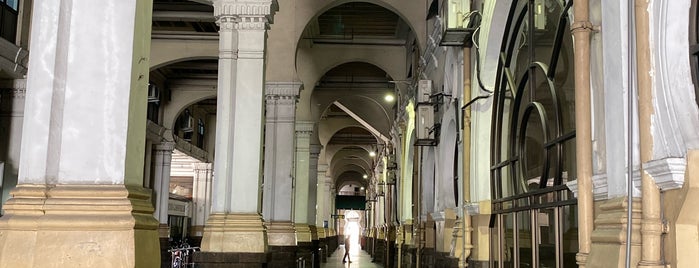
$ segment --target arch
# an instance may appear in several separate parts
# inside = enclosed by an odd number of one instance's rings
[[[653,75],[653,100],[655,109],[653,116],[653,159],[661,159],[671,157],[685,157],[688,149],[699,149],[699,133],[695,130],[699,129],[699,114],[691,72],[689,56],[689,20],[684,16],[680,16],[676,14],[687,14],[691,3],[691,0],[680,0],[676,1],[653,1],[650,16],[651,33],[650,31],[651,46],[653,50],[651,64],[656,75]]]
[[[408,5],[408,1],[398,0],[362,0],[358,1],[348,0],[339,0],[331,1],[323,5],[318,5],[316,1],[307,0],[305,1],[297,1],[297,10],[300,14],[295,14],[303,20],[298,20],[294,30],[296,34],[295,40],[300,41],[305,30],[311,21],[332,8],[346,3],[355,2],[361,2],[374,4],[382,7],[398,15],[411,29],[415,34],[420,48],[426,47],[426,43],[424,19],[426,16],[426,8],[420,8]],[[421,3],[414,1],[415,6]]]
[[[435,206],[437,211],[441,211],[447,208],[451,208],[456,207],[456,200],[454,198],[454,189],[453,185],[454,179],[454,157],[456,149],[456,134],[457,136],[456,122],[452,115],[444,119],[447,123],[442,125],[439,149],[439,156],[437,160],[438,173],[435,183],[435,190],[437,198]],[[444,113],[448,113],[448,110]]]
[[[173,91],[172,98],[170,102],[164,107],[163,114],[163,119],[162,123],[165,128],[170,131],[170,136],[175,125],[178,116],[188,107],[199,102],[207,99],[216,98],[217,95],[215,90],[205,91],[195,90],[197,91]]]
[[[421,212],[421,217],[425,216],[431,212],[435,211],[435,151],[434,147],[429,147],[426,153],[422,152],[422,157],[423,159],[420,171],[421,171],[422,183],[422,196],[421,200],[422,206]]]
[[[154,70],[163,66],[170,64],[189,60],[204,59],[218,59],[219,47],[218,40],[168,40],[154,39],[151,43],[150,66],[150,70]]]

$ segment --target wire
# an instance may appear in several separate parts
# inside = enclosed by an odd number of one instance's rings
[[[476,37],[479,32],[481,27],[479,22],[479,25],[474,31],[471,38],[472,40],[473,46],[475,47],[476,55],[476,60],[475,58],[476,66],[476,76],[479,87],[481,90],[491,94],[495,91],[488,89],[487,89],[482,81],[481,75],[480,52],[480,48],[478,43],[479,39]],[[482,14],[478,11],[474,11],[468,14],[472,13],[476,14],[482,18]]]

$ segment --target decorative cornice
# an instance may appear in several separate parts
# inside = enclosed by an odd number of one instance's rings
[[[298,97],[298,96],[303,85],[303,83],[299,82],[265,82],[265,95],[281,96]]]
[[[661,190],[664,191],[681,188],[684,184],[684,177],[687,164],[685,158],[663,158],[665,159],[652,160],[643,164],[643,168],[646,173],[650,175]]]

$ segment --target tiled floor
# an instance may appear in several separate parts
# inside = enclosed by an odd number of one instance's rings
[[[360,249],[358,245],[354,245],[351,249],[350,255],[351,263],[343,263],[342,260],[344,253],[344,245],[340,245],[336,251],[331,254],[328,259],[327,263],[322,263],[320,268],[335,268],[342,267],[365,268],[378,268],[383,266],[371,262],[371,256],[366,252]]]

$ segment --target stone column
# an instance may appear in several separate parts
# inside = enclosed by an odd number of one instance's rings
[[[290,138],[295,134],[295,107],[301,84],[296,82],[290,83],[277,83],[267,82],[266,87],[266,111],[264,183],[263,216],[267,228],[268,242],[270,246],[296,246],[296,239],[294,226],[292,221],[293,201],[292,181],[294,154],[294,140]]]
[[[310,226],[312,233],[312,240],[318,240],[318,233],[317,235],[318,226],[322,229],[322,225],[316,225],[316,216],[318,212],[317,207],[318,172],[318,162],[320,151],[322,146],[317,144],[311,144],[309,154],[309,174],[307,211],[308,211],[307,217],[307,221]]]
[[[150,190],[142,188],[145,151],[147,82],[149,73],[150,37],[152,1],[148,0],[111,1],[106,5],[100,1],[56,1],[34,2],[32,13],[31,43],[25,107],[25,119],[23,125],[18,183],[5,207],[6,214],[0,220],[0,267],[158,267],[160,263],[157,232],[158,222],[154,217]]]
[[[266,234],[261,215],[261,175],[263,115],[264,67],[266,32],[271,9],[272,1],[258,0],[239,1],[233,0],[214,0],[214,14],[220,27],[219,34],[219,65],[218,69],[216,143],[211,213],[208,219],[201,245],[203,253],[195,255],[195,261],[199,262],[205,267],[218,265],[223,262],[243,262],[258,265],[265,262],[267,249]]]
[[[0,158],[0,162],[4,162],[4,168],[0,170],[2,173],[0,180],[0,188],[2,194],[0,200],[0,210],[2,206],[10,197],[10,191],[15,188],[17,182],[19,165],[20,147],[22,136],[22,124],[24,117],[24,107],[26,91],[26,79],[16,79],[14,80],[5,80],[0,83],[0,137],[4,137],[0,142],[0,151],[5,153]]]
[[[153,172],[154,176],[154,191],[156,194],[156,202],[154,215],[160,224],[158,229],[162,244],[162,240],[169,237],[168,214],[170,175],[172,154],[175,147],[175,142],[163,142],[160,144],[155,145],[154,168]]]
[[[314,122],[296,122],[296,140],[295,163],[295,181],[294,190],[295,194],[294,209],[294,223],[296,231],[296,238],[298,246],[310,249],[312,238],[312,234],[308,219],[309,186],[310,148],[310,137],[313,132]]]
[[[203,235],[204,227],[209,215],[211,206],[211,197],[213,172],[211,163],[194,163],[193,166],[194,171],[193,186],[193,204],[194,208],[193,213],[191,235],[197,239],[200,239]]]
[[[330,221],[329,216],[327,212],[327,208],[329,205],[326,200],[327,194],[328,196],[326,183],[327,179],[326,174],[328,165],[324,164],[317,164],[317,191],[316,199],[317,205],[316,209],[317,211],[316,216],[317,236],[320,238],[324,238],[327,236],[326,229],[327,229],[324,225],[324,221]]]

